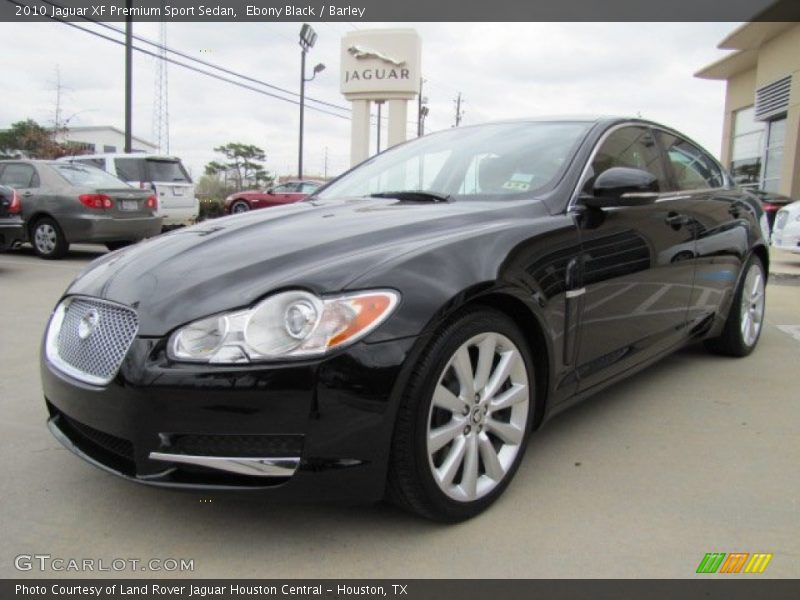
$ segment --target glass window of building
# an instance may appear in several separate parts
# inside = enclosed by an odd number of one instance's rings
[[[738,186],[755,188],[759,187],[761,177],[762,157],[764,153],[764,140],[766,132],[766,123],[755,120],[755,110],[753,106],[735,111],[732,138],[730,173]]]
[[[778,192],[783,159],[783,155],[786,133],[786,117],[767,122],[767,140],[764,165],[762,189],[771,192]]]

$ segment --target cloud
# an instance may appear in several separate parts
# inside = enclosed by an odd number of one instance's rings
[[[727,23],[459,23],[359,24],[359,29],[407,26],[416,28],[423,38],[423,74],[431,111],[425,127],[428,132],[452,126],[455,98],[460,90],[465,100],[464,124],[546,114],[580,113],[642,115],[679,129],[718,155],[723,112],[724,84],[693,79],[694,71],[722,55],[714,46],[735,25]],[[61,113],[74,125],[123,125],[124,54],[122,47],[59,23],[1,23],[0,28],[0,55],[13,58],[4,65],[4,101],[0,107],[0,128],[27,116],[48,123],[54,116],[56,65],[61,73]],[[196,176],[214,155],[212,147],[231,141],[251,143],[266,149],[269,169],[282,175],[296,172],[299,107],[176,67],[169,66],[170,152],[182,156]],[[299,70],[298,23],[172,23],[167,26],[168,45],[187,54],[269,82],[289,90],[298,91]],[[329,174],[344,170],[349,164],[349,121],[306,109],[305,172],[321,175],[327,161]],[[313,23],[320,37],[308,56],[309,67],[323,61],[328,68],[306,87],[308,96],[347,106],[339,91],[339,38],[352,28],[346,23]],[[134,134],[150,139],[154,98],[155,58],[134,54]],[[157,23],[134,23],[134,33],[155,40],[159,36]],[[116,38],[122,38],[97,26],[85,26]],[[408,117],[413,121],[417,111],[411,106]],[[415,134],[415,125],[409,124],[409,134]]]

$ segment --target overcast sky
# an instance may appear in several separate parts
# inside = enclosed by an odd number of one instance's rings
[[[340,37],[355,28],[413,27],[422,35],[422,67],[430,109],[427,132],[452,127],[455,111],[454,100],[459,90],[465,99],[463,124],[546,114],[606,114],[639,115],[677,128],[719,156],[725,83],[694,79],[693,72],[726,54],[715,46],[737,23],[518,23],[514,24],[484,23],[312,23],[319,37],[309,56],[309,67],[322,61],[328,68],[306,87],[308,96],[348,106],[338,90]],[[53,122],[56,93],[56,66],[60,69],[62,114],[72,126],[111,125],[124,128],[124,48],[60,23],[26,24],[0,23],[3,90],[0,105],[0,128],[29,117],[47,125]],[[296,172],[298,107],[170,65],[169,73],[170,152],[182,157],[195,176],[201,175],[204,164],[216,158],[212,147],[232,141],[255,144],[267,151],[267,169],[282,176]],[[176,50],[293,91],[299,91],[299,23],[168,23],[168,45]],[[326,147],[330,175],[347,168],[349,160],[349,120],[306,110],[305,174],[322,174]],[[156,59],[134,52],[134,135],[151,140]],[[134,33],[157,41],[158,23],[134,23]],[[409,119],[416,119],[416,107],[409,108]],[[117,37],[95,25],[80,24]],[[416,135],[415,125],[409,125],[409,134]]]

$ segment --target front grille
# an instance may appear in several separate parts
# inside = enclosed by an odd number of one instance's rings
[[[788,211],[782,210],[777,213],[775,224],[775,230],[783,229],[788,219],[789,214]]]
[[[170,445],[162,448],[163,452],[200,456],[241,457],[284,457],[298,456],[302,455],[303,436],[286,434],[279,435],[261,434],[182,434],[170,436]]]
[[[90,383],[102,385],[109,382],[117,372],[138,330],[138,319],[135,311],[122,305],[87,297],[72,297],[63,301],[56,310],[50,325],[47,338],[47,354],[50,361],[73,377]]]

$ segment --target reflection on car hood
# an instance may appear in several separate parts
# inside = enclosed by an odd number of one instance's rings
[[[73,283],[67,293],[100,297],[135,307],[140,317],[140,336],[159,336],[186,322],[218,312],[249,305],[276,289],[300,286],[322,294],[340,291],[371,267],[393,257],[454,238],[462,238],[500,225],[509,218],[508,207],[516,203],[461,202],[446,204],[420,203],[368,198],[333,201],[310,201],[218,219],[175,231],[102,257],[93,263]]]

